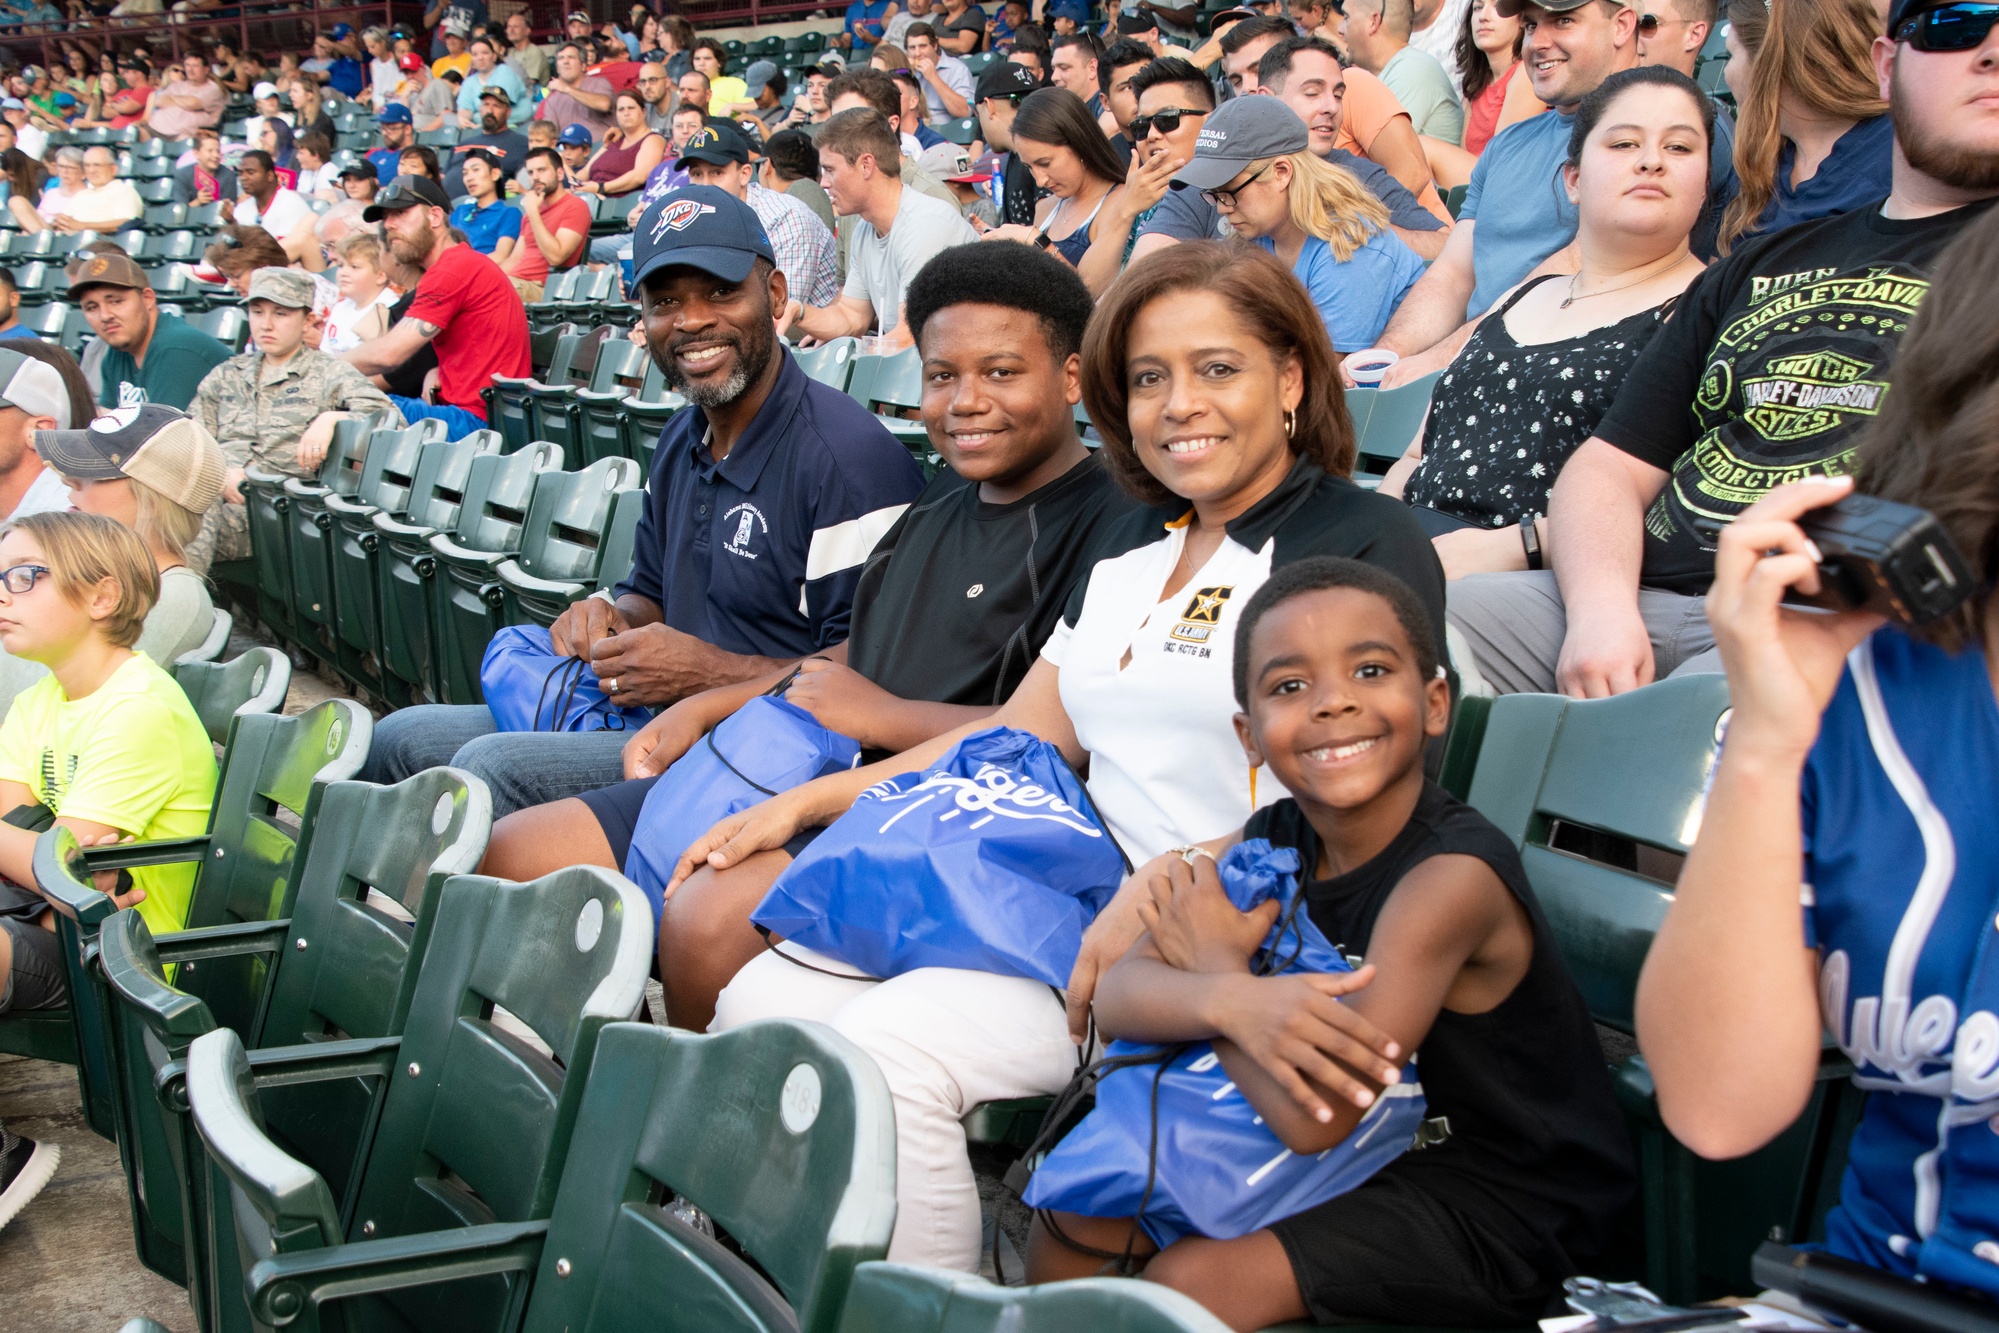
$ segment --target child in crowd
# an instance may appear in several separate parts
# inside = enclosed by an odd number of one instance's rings
[[[17,697],[0,729],[0,812],[38,806],[86,845],[132,836],[148,839],[193,836],[206,827],[217,775],[211,743],[186,697],[167,671],[133,648],[160,590],[154,561],[136,532],[107,517],[77,511],[28,515],[0,529],[0,643],[11,655],[42,663],[51,672]],[[58,1007],[68,995],[50,909],[35,890],[32,860],[37,833],[23,822],[0,826],[0,1012]],[[155,933],[179,930],[185,921],[195,868],[182,864],[133,869],[130,889],[113,897],[120,908],[136,905]]]
[[[1227,1072],[1289,1150],[1306,1156],[1340,1144],[1413,1051],[1431,1115],[1449,1122],[1446,1140],[1397,1159],[1355,1190],[1236,1240],[1188,1237],[1157,1253],[1130,1220],[1039,1214],[1030,1246],[1032,1281],[1091,1275],[1132,1240],[1150,1278],[1193,1295],[1235,1328],[1254,1329],[1293,1320],[1459,1325],[1526,1324],[1549,1312],[1563,1280],[1590,1263],[1633,1185],[1631,1155],[1586,1005],[1562,961],[1510,840],[1423,774],[1424,745],[1447,727],[1451,702],[1422,602],[1396,577],[1354,560],[1315,557],[1279,568],[1251,599],[1237,627],[1234,667],[1238,736],[1251,761],[1293,795],[1255,813],[1239,833],[1190,849],[1153,879],[1146,934],[1100,982],[1095,1010],[1102,1031],[1143,1043],[1212,1040]],[[1307,911],[1329,941],[1367,962],[1354,976],[1251,976],[1247,965],[1273,923],[1270,908],[1240,914],[1224,896],[1212,855],[1254,837],[1301,853]]]
[[[385,333],[390,326],[389,312],[397,298],[384,273],[381,242],[369,232],[355,232],[336,245],[337,283],[340,296],[327,318],[319,350],[336,356]]]

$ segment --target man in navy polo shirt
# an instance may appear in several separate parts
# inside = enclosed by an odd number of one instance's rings
[[[402,152],[416,143],[412,113],[406,105],[392,102],[386,105],[377,118],[385,145],[367,152],[366,159],[375,169],[381,186],[386,187],[399,173],[399,163]]]
[[[635,235],[634,276],[647,344],[668,383],[697,409],[676,414],[661,433],[636,541],[635,568],[614,593],[574,604],[551,628],[555,649],[587,660],[613,700],[659,707],[706,688],[752,678],[843,641],[863,560],[922,488],[923,479],[911,456],[859,403],[808,378],[776,339],[773,317],[788,301],[787,284],[756,215],[747,205],[714,187],[689,186],[653,205]],[[378,725],[365,777],[387,783],[446,762],[478,774],[492,787],[495,817],[620,781],[625,732],[499,734],[484,706],[423,706],[393,712]]]

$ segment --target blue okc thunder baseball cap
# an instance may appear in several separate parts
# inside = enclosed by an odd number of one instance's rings
[[[776,264],[774,252],[757,215],[747,204],[713,186],[687,186],[666,193],[647,209],[635,226],[633,286],[643,282],[651,272],[671,266],[688,265],[728,282],[740,283],[749,276],[758,257]]]

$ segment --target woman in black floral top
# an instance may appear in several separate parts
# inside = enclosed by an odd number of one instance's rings
[[[1490,311],[1437,382],[1425,428],[1380,487],[1422,509],[1448,576],[1539,567],[1539,531],[1522,531],[1544,515],[1557,472],[1603,417],[1638,356],[1702,268],[1687,239],[1704,203],[1712,104],[1692,81],[1664,67],[1647,66],[1613,75],[1579,107],[1562,182],[1579,213],[1575,272],[1530,277]]]

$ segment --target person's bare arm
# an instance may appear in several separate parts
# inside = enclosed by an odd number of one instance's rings
[[[1137,218],[1164,198],[1173,174],[1183,165],[1164,152],[1150,161],[1133,166],[1124,185],[1111,193],[1093,225],[1091,244],[1075,267],[1093,297],[1100,298],[1125,267],[1125,248]],[[1135,245],[1131,258],[1135,262],[1143,251]]]
[[[1473,261],[1474,221],[1464,220],[1451,229],[1439,255],[1402,300],[1377,345],[1409,357],[1426,351],[1449,337],[1465,323],[1467,307],[1476,285]]]
[[[441,331],[442,327],[417,318],[406,316],[380,337],[367,341],[343,354],[343,358],[366,375],[381,374],[399,367]]]
[[[502,236],[496,241],[494,250],[489,257],[504,268],[517,248],[518,236]]]
[[[917,63],[916,73],[928,87],[936,92],[947,115],[952,118],[962,118],[970,115],[970,105],[966,98],[952,87],[943,77],[936,61],[933,59]]]
[[[597,92],[571,86],[566,88],[567,92],[580,103],[599,114],[610,111],[614,102],[614,94],[607,92]]]
[[[1445,191],[1468,183],[1477,158],[1459,146],[1429,136],[1419,135],[1419,141],[1424,153],[1432,178],[1440,190]]]
[[[1565,608],[1567,627],[1557,671],[1557,688],[1577,698],[1599,698],[1627,692],[1654,680],[1654,655],[1637,602],[1644,538],[1644,512],[1668,479],[1669,474],[1598,438],[1587,439],[1558,474],[1549,505],[1550,556]]]
[[[1787,585],[1816,589],[1816,563],[1795,520],[1800,513],[1849,493],[1850,480],[1814,479],[1779,487],[1735,519],[1720,538],[1706,610],[1728,674],[1732,714],[1699,834],[1640,975],[1636,997],[1637,1035],[1655,1081],[1661,1115],[1674,1136],[1705,1158],[1735,1158],[1751,1152],[1781,1133],[1808,1104],[1818,1067],[1821,1029],[1816,953],[1806,944],[1802,921],[1803,863],[1801,779],[1824,710],[1839,682],[1847,654],[1881,623],[1879,616],[1790,612],[1779,605]]]
[[[1366,156],[1384,168],[1413,194],[1420,197],[1424,188],[1433,183],[1432,174],[1419,137],[1407,115],[1398,115],[1389,120],[1366,147]]]
[[[654,134],[641,144],[633,169],[599,186],[596,192],[607,196],[627,193],[640,189],[663,158],[665,150],[665,140]]]
[[[948,32],[939,29],[938,38],[939,44],[953,54],[961,57],[970,54],[976,49],[982,34],[970,29]]]
[[[1428,261],[1434,261],[1441,255],[1452,232],[1452,228],[1439,228],[1431,230],[1417,230],[1407,229],[1391,224],[1390,230],[1420,257]]]
[[[874,324],[875,314],[872,303],[842,294],[828,307],[813,307],[794,301],[789,312],[789,328],[795,333],[802,333],[823,342],[838,338],[863,334]]]
[[[582,243],[584,234],[568,228],[550,229],[539,207],[530,206],[522,208],[537,246],[552,270],[566,265]]]
[[[0,824],[0,873],[24,888],[39,891],[33,872],[33,853],[39,834],[7,824]],[[73,831],[81,845],[88,847],[117,841],[137,830],[123,830],[97,822],[70,817],[58,817],[54,822]],[[38,802],[32,790],[21,782],[0,781],[0,814]],[[106,872],[96,883],[96,887],[110,895],[119,909],[135,905],[145,898],[145,890],[135,889],[124,895],[114,894],[115,872]]]

